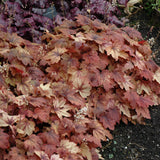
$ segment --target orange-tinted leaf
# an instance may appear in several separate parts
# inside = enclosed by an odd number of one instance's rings
[[[24,117],[24,116],[19,115],[15,116],[17,115],[13,116],[8,115],[8,113],[3,111],[3,110],[0,109],[0,127],[5,127],[10,126],[10,127],[15,123],[18,121],[22,120]]]
[[[139,94],[143,94],[144,91],[147,95],[149,95],[153,94],[150,87],[147,85],[147,83],[139,81],[137,81],[137,93]]]
[[[153,80],[156,80],[160,85],[160,67],[155,73],[153,76]]]
[[[17,84],[16,82],[17,86],[17,90],[21,92],[22,94],[27,95],[32,92],[33,88],[33,85],[31,83],[31,79],[27,77],[23,78],[19,76],[19,77],[14,78],[17,79]]]
[[[97,121],[93,121],[93,136],[98,139],[105,141],[107,136],[108,138],[112,139],[113,138],[109,131],[102,126],[102,124]]]
[[[40,87],[39,88],[42,96],[47,96],[45,97],[52,98],[50,97],[54,94],[52,94],[52,90],[50,86],[52,84],[50,83],[46,83],[48,84],[43,85],[45,84],[40,84]]]
[[[114,44],[110,47],[106,47],[105,50],[107,51],[107,55],[111,55],[117,62],[119,58],[120,57],[124,59],[127,59],[128,58],[128,54],[121,50],[121,46],[118,45],[118,44]]]
[[[82,143],[80,147],[81,151],[81,154],[84,155],[82,156],[87,158],[87,160],[92,160],[92,157],[90,149],[85,143]]]
[[[61,99],[57,99],[53,101],[53,103],[54,109],[50,112],[52,112],[54,113],[54,111],[61,120],[63,116],[66,117],[70,117],[71,115],[68,111],[72,109],[72,107],[68,104],[66,104],[66,100],[63,98]]]
[[[85,34],[85,36],[87,39],[88,40],[94,41],[98,44],[103,44],[104,42],[104,38],[100,35],[96,34],[98,33],[92,32],[88,32],[90,33]]]
[[[39,107],[44,106],[47,104],[47,100],[45,98],[41,97],[36,97],[28,96],[27,99],[29,103],[35,107]]]
[[[25,136],[26,135],[30,136],[33,132],[35,129],[35,125],[34,121],[29,121],[28,119],[24,119],[20,121],[19,121],[16,126],[17,127],[17,131],[20,135],[21,134]]]
[[[131,80],[132,80],[130,76],[124,75],[124,73],[119,70],[116,70],[112,72],[113,79],[114,79],[116,83],[118,83],[121,89],[125,89],[126,91],[132,89],[130,88],[134,88],[134,86],[131,82]]]
[[[82,15],[78,14],[76,18],[77,18],[77,22],[81,25],[82,25],[82,26],[91,24],[92,21],[87,17]]]
[[[58,63],[60,60],[61,59],[61,55],[65,53],[67,50],[68,49],[62,48],[56,48],[52,50],[46,54],[43,58],[45,60],[50,64]]]
[[[67,140],[63,140],[63,138],[60,143],[60,146],[65,149],[69,152],[75,154],[79,153],[80,151],[80,149],[77,145],[77,144],[66,139]]]
[[[80,94],[83,98],[87,98],[90,94],[91,87],[90,84],[85,81],[84,81],[80,79],[76,79],[73,81],[73,85],[77,92],[81,93]]]
[[[17,75],[15,74],[20,74],[24,76],[25,75],[26,75],[28,74],[24,72],[27,72],[25,71],[25,67],[22,65],[18,64],[15,62],[13,62],[17,64],[14,64],[10,65],[10,70],[13,76]]]
[[[86,39],[83,34],[82,32],[78,32],[75,36],[71,35],[70,37],[76,42],[81,43],[85,43],[85,39]]]
[[[130,114],[129,106],[125,104],[120,104],[120,103],[116,105],[120,110],[122,113],[128,117],[131,117],[131,112]]]

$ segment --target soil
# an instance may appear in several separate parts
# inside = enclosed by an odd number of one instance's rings
[[[150,107],[151,120],[146,120],[146,124],[145,125],[141,125],[139,124],[135,125],[130,123],[126,125],[122,122],[116,126],[115,130],[111,132],[113,133],[114,138],[113,140],[109,140],[106,142],[102,142],[103,147],[100,151],[100,152],[105,160],[160,160],[160,105],[158,106],[154,106]],[[160,15],[156,13],[153,12],[152,15],[148,15],[143,11],[141,11],[135,14],[134,14],[129,17],[129,25],[139,30],[144,38],[145,39],[149,41],[152,48],[153,54],[153,58],[158,65],[160,65],[160,20]]]

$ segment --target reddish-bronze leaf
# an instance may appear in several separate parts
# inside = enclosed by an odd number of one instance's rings
[[[36,150],[41,150],[41,147],[43,143],[39,136],[37,136],[34,134],[32,134],[32,135],[28,137],[28,139],[24,141],[24,145],[27,150],[31,152],[34,152]]]
[[[139,70],[138,72],[141,77],[143,77],[148,80],[152,81],[154,75],[152,71],[151,73],[151,71],[147,69],[142,69],[144,70]]]
[[[96,33],[92,31],[93,32],[90,32],[86,34],[85,35],[86,39],[91,40],[89,41],[94,41],[98,44],[103,44],[105,39],[106,38],[102,37],[102,35]]]
[[[43,71],[36,67],[28,67],[27,70],[29,74],[32,78],[34,80],[42,80],[45,76],[46,75],[42,72]]]
[[[32,57],[29,52],[22,48],[23,47],[18,46],[18,47],[10,49],[10,51],[5,52],[7,53],[2,53],[2,55],[6,58],[8,58],[9,62],[11,62],[15,59],[17,58],[19,60],[26,66],[29,64],[30,66],[32,63]]]
[[[69,94],[67,94],[67,98],[71,103],[76,105],[79,106],[84,106],[85,105],[85,101],[84,98],[83,98],[77,93],[72,92]]]
[[[25,150],[22,148],[20,149],[16,147],[12,147],[10,153],[9,151],[9,155],[8,155],[10,160],[26,160],[26,158],[27,158],[25,154]]]
[[[148,108],[150,106],[154,105],[154,103],[149,97],[139,96],[139,98],[137,102],[138,105],[142,107]]]
[[[132,91],[128,91],[124,93],[124,98],[128,100],[130,103],[132,108],[136,108],[137,106],[137,101],[139,100],[139,96],[136,92],[131,90]]]
[[[137,113],[137,116],[143,116],[144,118],[151,119],[150,112],[149,114],[149,109],[148,108],[140,107],[136,107],[136,109],[135,109]]]
[[[58,147],[59,141],[59,137],[53,130],[49,130],[51,131],[40,133],[39,135],[43,141],[44,143],[53,145],[57,145]]]
[[[104,88],[107,92],[108,91],[112,88],[114,87],[115,83],[112,78],[112,74],[108,71],[107,70],[103,70],[101,74],[101,86],[102,84]]]
[[[112,139],[113,138],[109,131],[102,126],[102,124],[97,121],[93,121],[92,126],[91,124],[91,129],[93,126],[93,136],[97,139],[99,139],[105,141],[107,136],[109,138]]]
[[[118,83],[121,89],[125,89],[127,91],[136,87],[131,83],[132,79],[130,76],[124,75],[124,73],[120,71],[113,71],[113,75],[112,73],[113,79],[114,79],[116,83]]]
[[[9,138],[9,136],[6,132],[5,134],[1,128],[0,130],[0,148],[2,149],[6,149],[10,147]]]
[[[77,21],[80,25],[84,26],[82,25],[90,25],[92,21],[87,17],[79,14],[80,15],[77,15],[76,19],[77,17]]]
[[[50,157],[52,154],[57,152],[57,147],[54,143],[53,145],[49,144],[43,144],[42,146],[42,150]]]
[[[34,116],[33,117],[37,118],[38,116],[39,120],[43,121],[41,122],[46,122],[47,123],[49,121],[50,107],[46,107],[48,106],[41,108],[35,108],[34,111]]]
[[[28,96],[27,99],[28,103],[29,103],[35,107],[39,107],[47,105],[47,100],[45,98],[41,97],[36,97]]]
[[[100,115],[100,121],[104,124],[102,125],[106,128],[110,128],[108,129],[114,130],[114,128],[117,122],[118,124],[120,120],[120,118],[121,118],[119,109],[116,107],[112,108],[109,109],[109,110],[105,112]]]
[[[143,39],[141,33],[136,30],[133,28],[131,28],[127,26],[128,27],[124,27],[123,30],[124,31],[130,36],[128,37],[130,37],[136,41],[139,40]]]
[[[82,32],[78,32],[75,36],[71,35],[70,38],[71,38],[76,42],[82,44],[80,43],[85,43],[85,39],[87,38],[85,38],[83,33]]]
[[[19,65],[16,61],[12,62],[17,64],[14,64],[10,65],[10,67],[9,68],[13,76],[17,75],[15,74],[19,74],[25,76],[27,75],[27,74],[25,70],[26,70],[24,66],[20,64]]]

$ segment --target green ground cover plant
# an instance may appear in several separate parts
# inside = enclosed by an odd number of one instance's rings
[[[149,13],[147,14],[152,14],[154,10],[158,10],[156,11],[160,12],[160,0],[146,0],[148,1],[143,1],[143,5],[144,9],[145,10]]]

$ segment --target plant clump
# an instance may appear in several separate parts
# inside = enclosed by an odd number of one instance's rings
[[[41,42],[40,38],[46,29],[52,32],[54,27],[60,24],[66,19],[74,20],[78,14],[87,15],[93,19],[97,18],[106,23],[111,23],[115,24],[119,26],[123,26],[125,22],[124,17],[120,20],[117,16],[122,15],[116,4],[120,4],[125,7],[128,1],[129,0],[119,0],[115,2],[103,0],[70,0],[72,1],[64,0],[43,0],[39,1],[35,0],[6,0],[0,3],[0,24],[4,26],[3,30],[12,33],[16,33],[20,36],[32,42],[40,43]]]
[[[86,16],[78,15],[75,21],[67,20],[63,21],[62,25],[56,27],[54,33],[47,32],[42,37],[42,44],[32,43],[19,37],[15,34],[0,32],[0,57],[1,61],[0,72],[0,148],[1,153],[0,159],[5,160],[25,159],[40,160],[40,159],[51,160],[82,160],[86,159],[91,160],[97,160],[101,157],[96,148],[101,146],[101,140],[113,139],[110,130],[114,130],[116,124],[122,121],[127,124],[129,120],[133,123],[143,123],[145,118],[150,118],[148,106],[152,105],[156,105],[160,104],[160,69],[151,58],[151,51],[147,42],[143,40],[140,33],[134,29],[129,27],[118,28],[114,25],[106,25],[97,20],[92,20]]]

